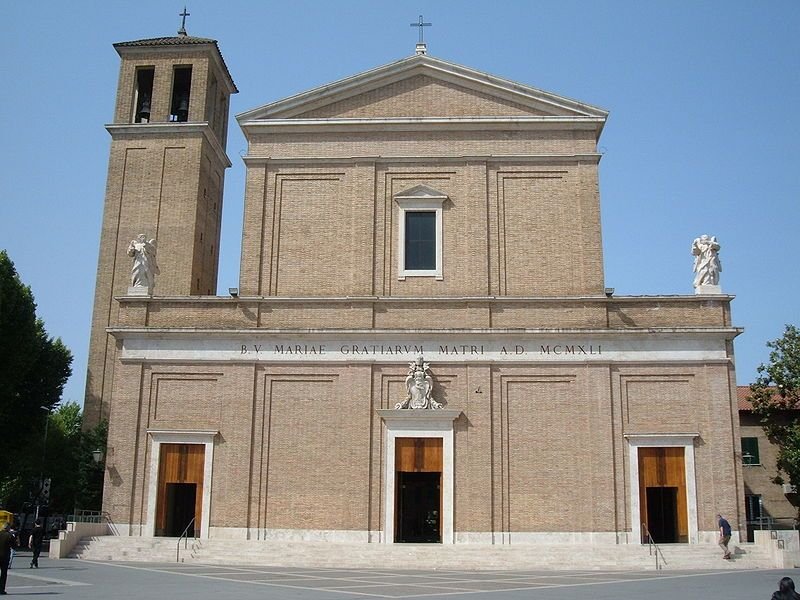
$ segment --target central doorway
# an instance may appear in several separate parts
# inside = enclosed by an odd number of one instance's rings
[[[442,503],[442,470],[443,442],[442,438],[396,438],[395,457],[395,543],[442,543],[441,525]]]
[[[656,543],[688,543],[688,518],[684,447],[648,447],[639,449],[639,484],[641,521]],[[646,531],[642,529],[642,542],[647,543]]]

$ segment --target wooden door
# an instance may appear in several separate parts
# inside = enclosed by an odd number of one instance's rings
[[[194,496],[194,514],[195,520],[193,528],[195,532],[200,530],[202,509],[204,462],[204,444],[161,444],[160,453],[155,536],[170,535],[180,535],[168,530],[167,524],[172,523],[176,510],[173,504],[176,497],[191,498],[191,494],[182,493],[176,495],[177,484],[192,484],[196,486]]]
[[[443,438],[396,438],[396,472],[442,472],[443,458]]]
[[[680,447],[640,447],[638,452],[639,472],[640,520],[657,539],[656,531],[665,538],[654,540],[658,542],[688,542],[688,519],[684,448]],[[643,542],[646,535],[643,529]]]
[[[443,438],[397,438],[395,449],[395,542],[431,543],[441,543],[441,526],[442,504],[441,485],[443,465]]]

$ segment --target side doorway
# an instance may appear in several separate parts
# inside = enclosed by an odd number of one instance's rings
[[[169,443],[161,445],[159,465],[155,531],[155,536],[178,537],[189,527],[189,534],[195,536],[199,535],[202,523],[203,491],[205,448],[204,444],[174,444]]]

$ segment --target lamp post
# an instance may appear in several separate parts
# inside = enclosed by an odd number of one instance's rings
[[[45,410],[47,415],[46,417],[43,441],[42,457],[40,470],[39,487],[36,500],[35,519],[39,518],[40,509],[44,487],[44,471],[46,456],[46,448],[48,432],[49,420],[51,408],[46,406],[40,406],[40,409]]]

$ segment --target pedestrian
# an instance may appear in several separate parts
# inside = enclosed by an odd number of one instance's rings
[[[795,590],[795,585],[792,579],[788,577],[784,577],[779,582],[779,589],[773,593],[771,600],[800,600],[800,595]]]
[[[731,527],[728,521],[720,514],[717,515],[718,520],[718,524],[720,532],[719,545],[723,550],[723,559],[731,559],[731,554],[728,545],[731,538]]]
[[[7,595],[6,588],[7,575],[13,547],[15,543],[15,539],[11,533],[11,527],[10,523],[6,523],[0,533],[0,595]]]
[[[10,556],[8,564],[8,568],[12,567],[14,557],[16,553],[16,549],[19,545],[18,531],[13,525],[9,525],[9,533],[12,539],[12,544],[10,552]]]
[[[30,534],[29,547],[33,552],[33,556],[29,568],[39,568],[38,561],[41,551],[45,532],[41,518],[35,520],[33,532]]]

